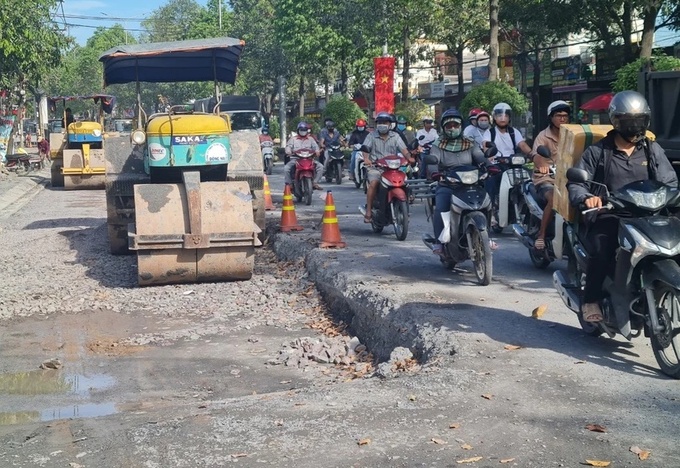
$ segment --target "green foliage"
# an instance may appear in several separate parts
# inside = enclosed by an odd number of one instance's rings
[[[333,97],[328,103],[324,111],[325,117],[332,119],[335,123],[337,128],[342,135],[349,133],[354,129],[356,121],[361,118],[366,119],[366,116],[356,103],[345,97]]]
[[[504,82],[493,81],[485,83],[474,88],[471,91],[463,100],[460,106],[460,110],[463,115],[467,115],[472,108],[478,107],[490,112],[495,105],[500,102],[505,102],[511,106],[515,115],[520,115],[528,111],[528,104],[527,99],[523,96],[514,88]]]
[[[408,124],[415,127],[421,123],[423,117],[432,113],[429,106],[424,101],[413,99],[414,100],[409,100],[398,103],[395,107],[395,116],[403,115],[406,117]]]
[[[649,59],[641,58],[630,63],[622,67],[616,71],[616,79],[612,84],[612,88],[614,92],[618,92],[626,90],[638,90],[638,75],[646,64],[648,60],[651,62],[651,70],[656,71],[665,71],[680,70],[680,59],[674,57],[670,57],[666,55],[655,55]]]
[[[269,119],[269,134],[272,138],[273,139],[280,138],[280,132],[281,130],[279,121],[277,117],[273,116],[272,115]]]

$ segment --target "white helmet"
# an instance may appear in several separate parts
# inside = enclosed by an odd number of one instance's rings
[[[571,108],[568,103],[562,100],[558,100],[553,102],[548,106],[547,111],[547,116],[551,118],[553,114],[557,112],[566,112],[571,115]]]
[[[511,118],[512,114],[512,109],[509,104],[503,102],[499,102],[501,103],[496,104],[493,109],[492,112],[493,115],[499,115],[504,114],[508,116],[508,118]]]

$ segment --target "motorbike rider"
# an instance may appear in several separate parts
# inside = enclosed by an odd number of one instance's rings
[[[411,164],[415,161],[408,151],[403,141],[397,133],[389,130],[393,120],[389,113],[385,112],[379,112],[376,117],[376,130],[371,133],[366,137],[362,150],[364,153],[364,162],[367,168],[367,178],[368,184],[367,193],[366,214],[364,218],[364,223],[371,223],[372,219],[372,208],[373,200],[377,192],[381,174],[379,169],[372,167],[373,162],[386,156],[401,153]]]
[[[330,145],[342,145],[344,141],[339,131],[335,127],[335,122],[331,119],[326,119],[324,128],[320,131],[319,138],[319,144],[324,153],[323,169],[325,174],[330,159],[328,153]]]
[[[632,182],[651,179],[674,187],[678,185],[677,175],[660,145],[645,136],[650,123],[651,112],[647,102],[641,94],[633,91],[624,91],[618,93],[613,97],[608,109],[609,117],[614,128],[600,141],[586,149],[580,160],[575,166],[588,172],[591,180],[605,185],[611,193]],[[603,320],[602,312],[598,302],[602,299],[602,287],[604,280],[615,264],[615,257],[618,244],[618,219],[615,215],[597,211],[593,216],[587,216],[584,235],[590,258],[586,272],[582,312],[584,322],[598,322]],[[607,194],[603,188],[593,184],[583,183],[568,183],[569,198],[572,205],[581,209],[601,208],[606,202],[601,198]]]
[[[490,115],[485,111],[479,108],[475,108],[470,111],[469,116],[470,125],[465,127],[463,135],[469,139],[474,139],[477,145],[481,147],[483,142],[483,137],[485,132],[490,126]]]
[[[303,121],[297,124],[297,133],[289,139],[285,149],[285,153],[290,156],[290,161],[284,167],[284,179],[286,184],[292,184],[292,177],[298,157],[295,152],[302,149],[308,149],[314,152],[315,156],[319,157],[319,146],[311,134],[309,125]],[[315,171],[313,188],[316,190],[322,190],[322,187],[318,184],[321,179],[323,172],[323,165],[315,159]]]
[[[547,112],[550,121],[549,125],[535,137],[532,154],[535,167],[532,179],[538,196],[546,201],[539,231],[534,245],[537,250],[543,250],[545,246],[545,234],[548,227],[553,218],[552,208],[553,206],[554,180],[549,173],[551,164],[557,163],[557,151],[559,140],[560,126],[569,122],[571,108],[568,103],[562,100],[553,101],[548,107]],[[539,146],[546,146],[550,151],[552,162],[536,153]]]
[[[440,119],[442,134],[432,145],[430,155],[436,158],[439,171],[443,174],[454,167],[469,165],[484,165],[486,161],[481,150],[473,151],[476,147],[474,140],[464,136],[462,128],[463,118],[457,109],[453,108],[444,112]],[[434,233],[436,241],[433,247],[433,252],[439,255],[443,253],[439,238],[444,228],[443,217],[448,216],[450,210],[453,187],[439,182],[435,190],[435,208],[433,218]]]
[[[419,141],[420,146],[422,147],[426,145],[431,144],[439,137],[437,130],[433,126],[434,122],[434,118],[428,115],[422,119],[423,124],[423,128],[419,129],[416,133],[416,137]],[[424,136],[422,140],[419,137]]]
[[[407,146],[414,140],[415,136],[414,132],[408,129],[408,122],[407,118],[403,115],[398,115],[396,118],[396,126],[394,131],[396,131]]]
[[[482,149],[488,149],[491,142],[495,145],[498,151],[497,156],[510,157],[519,152],[523,153],[526,155],[531,155],[532,151],[524,139],[520,131],[515,129],[510,125],[512,116],[512,108],[506,103],[502,102],[495,105],[492,111],[494,121],[494,125],[484,132]],[[488,177],[486,183],[486,188],[492,201],[496,200],[499,192],[502,174],[500,172]],[[492,224],[497,223],[497,220],[493,219]]]
[[[354,148],[354,145],[362,145],[365,139],[369,133],[367,129],[367,125],[366,120],[362,119],[357,119],[355,126],[355,130],[352,131],[349,138],[348,145],[350,148]],[[353,149],[352,152],[350,162],[350,180],[355,181],[355,168],[357,155],[361,154],[360,153],[360,149]]]

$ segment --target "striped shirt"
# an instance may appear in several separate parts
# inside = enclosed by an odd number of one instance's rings
[[[389,131],[387,138],[383,139],[377,131],[373,131],[368,135],[364,141],[364,145],[369,151],[369,157],[371,161],[375,161],[389,155],[402,155],[402,150],[406,149],[406,146],[397,132]]]

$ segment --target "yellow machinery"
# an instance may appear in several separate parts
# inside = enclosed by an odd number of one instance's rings
[[[63,187],[67,189],[103,189],[105,185],[105,169],[106,165],[104,152],[105,136],[101,122],[104,111],[111,112],[115,102],[115,97],[106,95],[92,95],[87,96],[52,97],[48,100],[56,109],[56,103],[61,101],[63,108],[64,122],[68,122],[67,128],[60,133],[50,133],[50,156],[52,160],[51,175],[51,182],[53,187]],[[87,121],[69,122],[70,118],[66,112],[67,102],[78,100],[88,100],[93,99],[95,103],[100,103],[99,121]]]
[[[146,116],[141,101],[140,82],[215,81],[216,96],[220,96],[218,82],[233,83],[243,43],[231,38],[120,46],[104,53],[100,59],[103,63],[105,84],[136,82],[138,98],[138,127],[127,137],[121,135],[108,139],[106,151],[107,167],[106,182],[109,242],[111,253],[118,254],[137,251],[139,285],[250,279],[254,266],[254,248],[262,244],[257,237],[261,230],[254,222],[261,203],[246,177],[235,178],[230,172],[234,156],[228,117],[213,113],[197,112],[187,106],[175,106],[164,112]],[[258,145],[249,151],[260,161]]]

